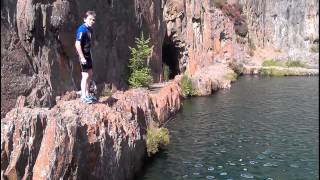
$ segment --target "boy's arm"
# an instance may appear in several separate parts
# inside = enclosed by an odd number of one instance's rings
[[[83,37],[84,32],[83,31],[81,28],[81,26],[77,31],[76,38],[75,47],[80,59],[80,62],[83,64],[87,63],[86,62],[86,58],[85,60],[84,54],[81,47],[81,41]]]
[[[76,41],[75,44],[76,49],[80,59],[81,63],[84,64],[86,63],[86,60],[82,51],[81,46],[81,42],[80,41]]]

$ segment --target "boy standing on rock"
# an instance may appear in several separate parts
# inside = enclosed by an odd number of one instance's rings
[[[92,66],[91,44],[91,40],[93,32],[92,30],[92,26],[93,26],[95,22],[96,14],[94,11],[87,11],[85,14],[84,20],[84,24],[81,25],[77,30],[75,46],[78,54],[81,66],[81,72],[82,76],[81,85],[81,102],[88,104],[90,104],[97,100],[94,96],[89,95],[89,88],[93,73]]]

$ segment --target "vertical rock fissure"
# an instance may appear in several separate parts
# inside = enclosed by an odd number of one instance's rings
[[[170,39],[166,37],[163,43],[162,48],[162,62],[169,67],[169,79],[173,79],[176,75],[180,74],[179,61],[179,56],[180,52],[179,48],[175,46],[175,43],[170,40]]]

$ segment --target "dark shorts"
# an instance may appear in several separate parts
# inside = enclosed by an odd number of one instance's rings
[[[90,58],[86,58],[86,62],[87,60],[86,64],[81,64],[81,72],[86,72],[91,69],[93,68],[92,63],[92,59]]]

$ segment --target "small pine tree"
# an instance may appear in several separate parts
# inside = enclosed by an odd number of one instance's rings
[[[150,38],[146,39],[145,40],[144,36],[142,32],[140,38],[136,38],[135,45],[136,43],[136,48],[129,47],[131,52],[131,57],[129,62],[129,66],[131,74],[130,73],[129,80],[128,79],[130,88],[146,87],[152,83],[153,79],[151,75],[151,70],[149,66],[148,65],[147,60],[150,56],[152,52],[152,47],[149,46]]]

